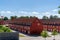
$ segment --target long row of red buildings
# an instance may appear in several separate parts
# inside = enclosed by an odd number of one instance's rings
[[[43,25],[43,29],[45,29],[49,31],[53,31],[54,28],[56,28],[57,32],[60,32],[60,19],[43,19],[41,20]]]
[[[49,31],[53,31],[54,28],[56,28],[59,33],[60,31],[60,19],[39,19],[35,17],[30,17],[32,18],[20,18],[9,20],[4,21],[0,21],[0,24],[8,25],[8,27],[14,30],[20,31],[20,32],[28,34],[40,34],[42,31],[43,30],[45,29]]]
[[[7,25],[8,23],[8,27],[15,30],[19,31],[23,33],[30,34],[40,34],[42,32],[43,28],[41,21],[37,18],[36,17],[33,17],[29,18],[20,18],[9,20],[5,21],[4,24]]]

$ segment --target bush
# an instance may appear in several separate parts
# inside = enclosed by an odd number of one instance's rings
[[[11,29],[8,28],[8,27],[1,25],[0,26],[0,32],[12,32]]]

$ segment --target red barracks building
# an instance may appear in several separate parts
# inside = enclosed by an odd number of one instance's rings
[[[53,31],[54,28],[56,28],[57,32],[60,32],[60,19],[40,19],[40,21],[41,21],[43,25],[43,29],[46,29],[48,31]]]
[[[0,25],[3,25],[4,24],[4,20],[0,20]]]
[[[19,31],[23,33],[30,34],[40,34],[42,32],[43,28],[41,21],[37,18],[36,17],[33,17],[29,18],[20,18],[9,20],[8,20],[4,22],[6,26],[7,24],[9,28]]]

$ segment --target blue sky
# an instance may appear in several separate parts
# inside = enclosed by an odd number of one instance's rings
[[[16,15],[19,16],[35,16],[39,18],[43,18],[41,17],[45,15],[49,17],[51,15],[58,15],[59,16],[58,12],[57,14],[58,8],[57,8],[60,4],[60,0],[0,0],[0,12],[1,16],[7,16],[8,17]]]

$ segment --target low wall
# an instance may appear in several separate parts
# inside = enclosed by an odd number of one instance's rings
[[[0,35],[0,40],[19,40],[19,33],[15,32],[1,32]]]

